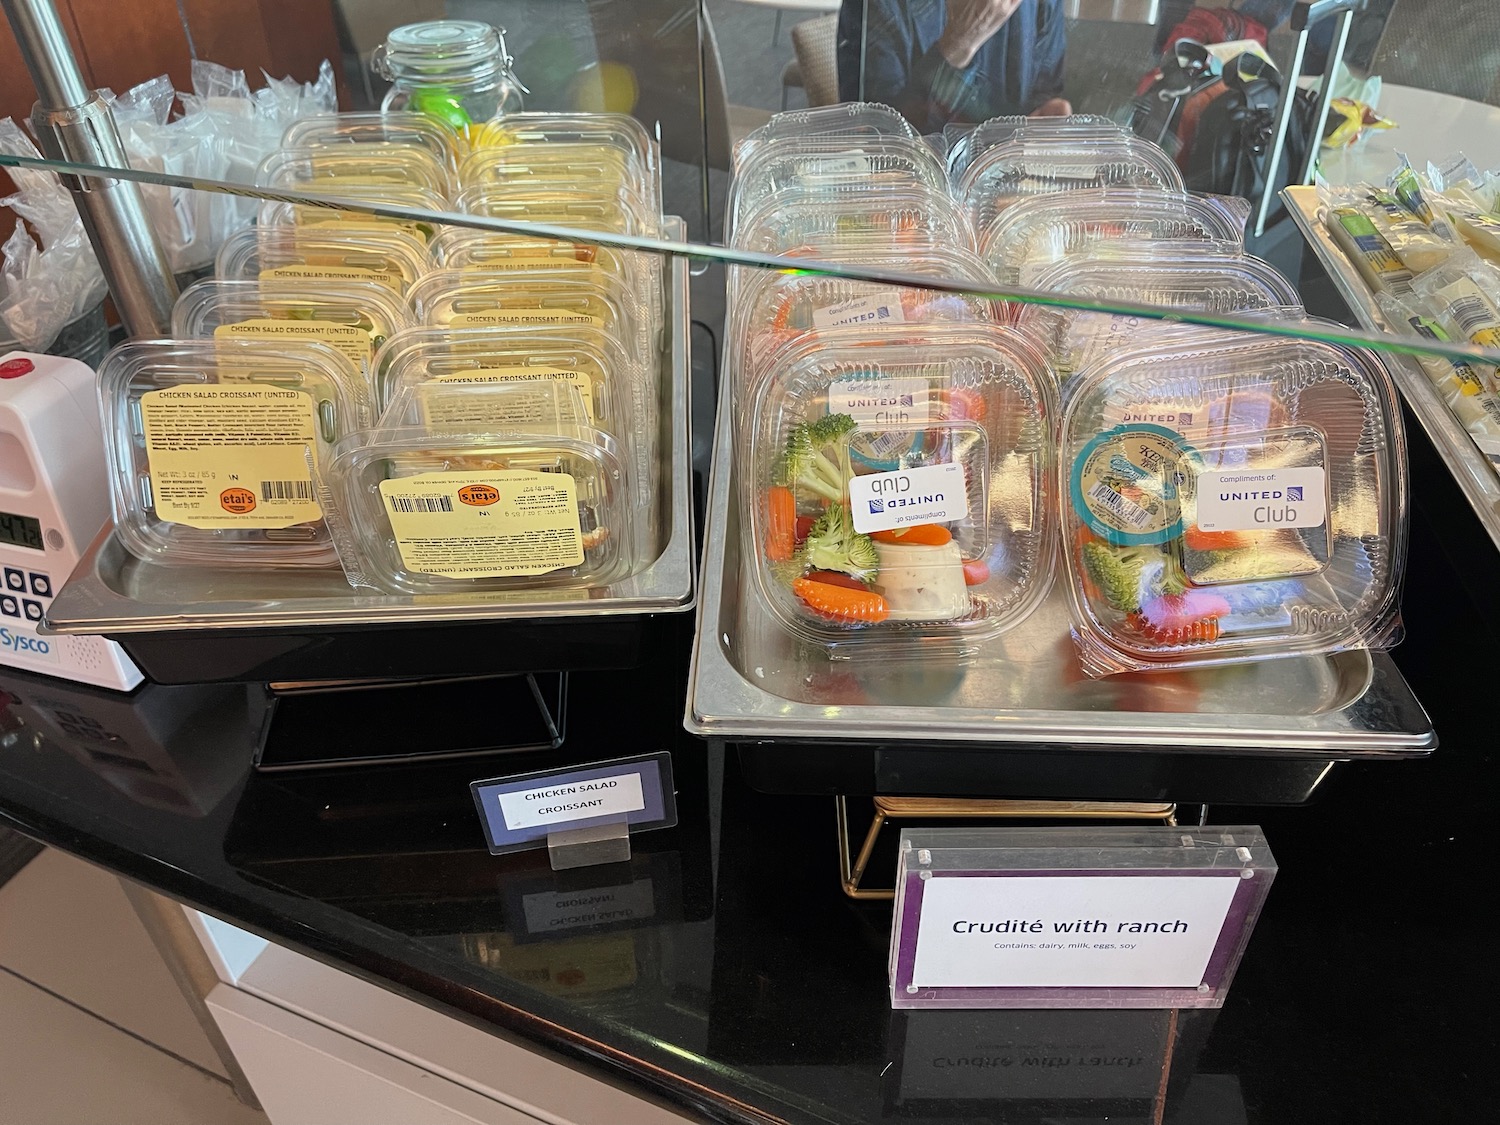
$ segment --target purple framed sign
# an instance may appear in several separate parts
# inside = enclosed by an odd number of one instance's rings
[[[1160,827],[1061,829],[907,829],[901,834],[889,968],[893,1007],[1211,1008],[1221,1006],[1277,869],[1261,830],[1255,827],[1196,828]]]

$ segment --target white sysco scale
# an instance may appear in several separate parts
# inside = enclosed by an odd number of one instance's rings
[[[82,363],[62,357],[13,351],[0,356],[0,664],[107,688],[131,691],[144,678],[119,646],[103,637],[42,635],[37,631],[54,596],[109,517],[109,491],[94,371]]]

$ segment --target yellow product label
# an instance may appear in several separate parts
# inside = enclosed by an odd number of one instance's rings
[[[493,309],[478,313],[463,313],[454,315],[449,323],[450,328],[486,327],[546,324],[575,326],[600,330],[604,327],[602,318],[593,314],[564,309],[521,308],[517,309]]]
[[[258,275],[259,281],[299,280],[373,281],[385,286],[399,295],[404,289],[403,279],[398,271],[355,266],[314,264],[309,262],[262,269]]]
[[[465,370],[439,376],[429,381],[429,385],[462,384],[482,385],[508,383],[561,384],[577,387],[583,403],[584,419],[591,426],[596,424],[593,381],[588,373],[573,369],[516,366]],[[431,423],[451,424],[475,420],[474,410],[479,411],[479,417],[500,425],[514,425],[550,419],[538,417],[513,417],[508,404],[475,402],[474,407],[459,411],[459,396],[424,397],[424,414]],[[465,416],[452,418],[449,413],[456,410]],[[559,421],[554,412],[551,421]]]
[[[214,333],[216,339],[313,340],[330,345],[347,357],[362,373],[368,368],[372,353],[372,341],[369,333],[358,327],[327,321],[262,318],[218,326]],[[248,370],[232,371],[233,381],[252,377]]]
[[[486,235],[483,240],[484,246],[502,248],[510,258],[537,261],[559,260],[564,261],[591,262],[597,257],[598,249],[591,245],[557,241],[541,241],[524,236]]]
[[[379,484],[382,498],[403,563],[411,571],[459,579],[537,575],[583,564],[584,553],[575,479],[567,474],[505,470],[488,472],[436,472],[384,480]]]
[[[305,392],[253,384],[232,386],[191,384],[146,392],[140,399],[155,513],[160,520],[206,530],[229,528],[273,530],[322,519],[308,468],[305,450],[318,448],[314,398]]]

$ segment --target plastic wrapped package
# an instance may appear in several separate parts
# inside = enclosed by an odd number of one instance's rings
[[[1250,211],[1245,200],[1185,193],[1117,188],[1105,188],[1026,198],[1005,209],[980,236],[980,252],[1002,282],[1030,285],[1039,271],[1071,255],[1094,252],[1093,247],[1112,242],[1209,241],[1244,247],[1244,223]]]
[[[1442,397],[1452,413],[1462,422],[1480,450],[1494,462],[1500,463],[1500,394],[1496,394],[1496,380],[1484,374],[1491,369],[1464,360],[1429,354],[1418,354],[1413,357]],[[1460,330],[1451,316],[1446,318],[1447,324],[1431,315],[1426,304],[1411,297],[1400,299],[1379,293],[1376,300],[1389,323],[1424,339],[1439,342],[1451,342],[1454,338],[1450,330]]]
[[[842,657],[942,651],[958,656],[1023,619],[1042,600],[1052,576],[1056,508],[1050,471],[1055,403],[1045,363],[1025,336],[994,326],[929,324],[920,340],[891,341],[858,326],[833,330],[788,346],[751,392],[750,421],[740,432],[741,502],[753,591],[792,634]]]
[[[426,114],[410,112],[373,113],[363,112],[318,115],[303,118],[287,127],[281,139],[281,149],[297,149],[350,145],[397,145],[419,148],[427,152],[456,180],[460,161],[467,148],[455,128],[438,118]]]
[[[338,562],[314,484],[312,466],[324,462],[341,436],[370,426],[369,402],[363,378],[339,351],[318,342],[220,339],[130,342],[113,349],[100,368],[100,389],[114,520],[122,544],[135,557],[158,564],[217,568],[326,567]]]
[[[1394,643],[1406,535],[1406,453],[1390,375],[1375,354],[1332,344],[1198,330],[1120,354],[1091,369],[1064,412],[1059,464],[1066,577],[1081,663],[1090,675],[1187,668]]]
[[[438,198],[447,199],[454,190],[450,174],[440,161],[424,147],[388,144],[338,145],[302,148],[284,148],[268,156],[258,170],[257,185],[287,190],[334,191],[343,186],[415,186],[431,192]]]
[[[3,246],[3,264],[0,268],[0,316],[5,334],[30,351],[48,352],[66,328],[91,315],[106,296],[105,280],[72,198],[54,174],[32,168],[12,168],[8,172],[18,191],[0,202],[0,207],[10,207],[21,219]],[[0,119],[0,151],[33,158],[41,156],[30,140],[10,118]],[[37,233],[34,239],[27,225]]]
[[[426,425],[377,429],[342,442],[324,473],[324,491],[345,571],[352,585],[409,594],[528,589],[576,589],[608,584],[636,570],[634,517],[623,465],[612,437],[577,423],[583,408],[576,389],[557,385],[494,385],[423,388]],[[528,419],[500,432],[467,431],[452,422],[466,410],[471,417]],[[432,423],[434,410],[449,421]]]
[[[1045,292],[1104,301],[1119,300],[1208,313],[1238,314],[1275,310],[1300,318],[1301,310],[1298,292],[1274,267],[1259,258],[1238,253],[1232,245],[1183,242],[1164,247],[1159,244],[1106,244],[1089,256],[1070,257],[1034,275],[1033,285]],[[1165,322],[1053,305],[1022,304],[1015,323],[1045,343],[1054,369],[1066,388],[1075,375],[1116,352],[1134,345],[1141,333],[1161,329]]]
[[[373,384],[372,360],[377,349],[396,332],[413,324],[408,309],[389,287],[372,282],[339,282],[297,279],[273,281],[226,281],[213,279],[197,283],[182,293],[173,309],[173,334],[179,338],[248,339],[275,341],[306,339],[319,341],[342,352],[369,384]]]
[[[375,281],[401,296],[432,266],[426,248],[418,239],[394,228],[373,227],[348,234],[335,228],[299,228],[270,226],[244,230],[226,239],[217,256],[215,271],[219,280],[350,282]]]

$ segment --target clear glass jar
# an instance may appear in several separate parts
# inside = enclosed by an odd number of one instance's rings
[[[382,112],[405,110],[429,114],[450,123],[461,132],[471,125],[521,111],[524,88],[511,70],[512,59],[506,51],[503,30],[478,21],[438,20],[405,25],[394,29],[370,59],[373,73],[393,84],[382,104]]]

